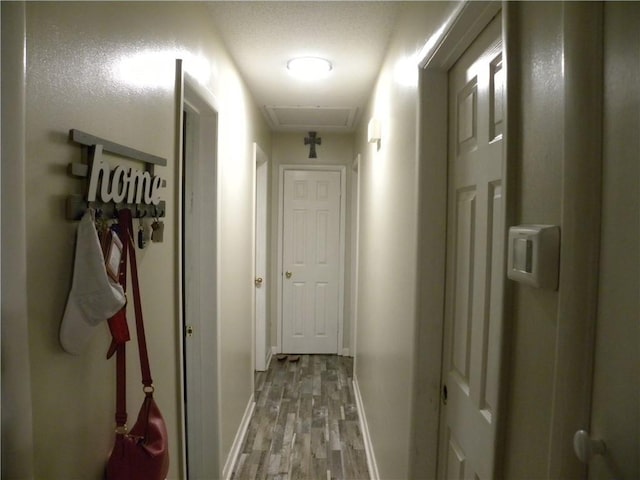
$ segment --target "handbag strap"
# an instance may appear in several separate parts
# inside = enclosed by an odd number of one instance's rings
[[[119,282],[126,293],[127,275],[127,257],[131,267],[131,277],[133,290],[134,308],[136,320],[136,328],[143,387],[146,396],[151,396],[153,392],[153,382],[151,377],[141,305],[135,249],[132,238],[133,232],[131,211],[127,209],[118,211],[119,223],[117,232],[123,246],[119,275]],[[116,344],[116,421],[118,433],[124,433],[124,426],[126,430],[127,413],[126,408],[126,342]],[[126,315],[126,305],[116,315]]]
[[[116,432],[121,433],[125,433],[126,429],[127,416],[126,403],[126,342],[117,343],[113,341],[110,350],[115,349],[116,357],[116,411],[115,418],[117,427]],[[123,224],[120,223],[116,231],[123,245],[123,249],[120,261],[118,280],[125,293],[127,289],[127,267],[128,249],[125,242],[127,234]],[[126,325],[126,305],[114,315],[120,317],[119,321]]]
[[[144,386],[144,391],[148,394],[153,392],[153,381],[151,375],[146,340],[142,310],[138,277],[137,265],[135,248],[133,240],[133,231],[131,211],[126,209],[119,214],[121,219],[125,224],[126,240],[128,247],[131,270],[131,279],[133,290],[134,307],[136,320],[136,328],[142,378],[142,383]]]

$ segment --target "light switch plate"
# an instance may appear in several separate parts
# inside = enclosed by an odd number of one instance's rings
[[[520,225],[509,228],[508,247],[508,260],[507,275],[509,279],[538,288],[553,290],[557,290],[558,284],[560,245],[560,227],[553,225]]]

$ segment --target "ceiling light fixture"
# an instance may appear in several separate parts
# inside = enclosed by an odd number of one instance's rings
[[[331,62],[325,59],[317,57],[298,57],[288,61],[287,68],[291,74],[299,78],[306,79],[316,79],[325,77],[332,70],[332,66]]]

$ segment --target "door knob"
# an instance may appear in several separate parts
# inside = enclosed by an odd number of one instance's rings
[[[255,280],[256,287],[257,286],[261,286],[263,282],[263,278],[261,277],[257,277]]]
[[[286,278],[291,278],[292,276],[292,272],[288,271],[285,274]]]
[[[588,432],[584,430],[580,430],[575,433],[573,440],[575,455],[584,463],[588,463],[595,455],[603,455],[606,451],[606,446],[604,441],[591,438]]]

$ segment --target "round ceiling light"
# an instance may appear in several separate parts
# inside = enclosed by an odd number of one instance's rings
[[[325,59],[317,57],[300,57],[289,60],[287,64],[287,68],[294,76],[305,79],[313,79],[325,77],[332,70],[332,66],[331,62]]]

